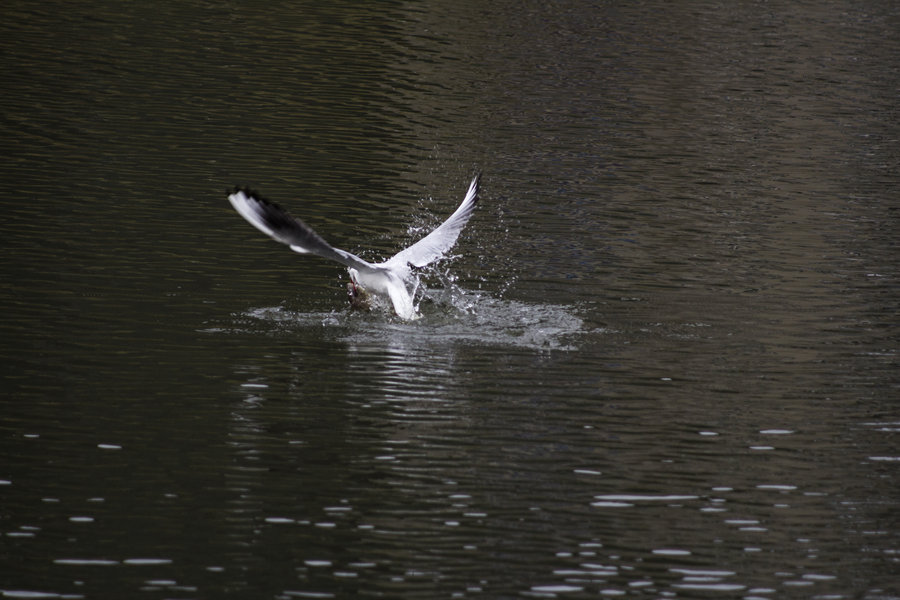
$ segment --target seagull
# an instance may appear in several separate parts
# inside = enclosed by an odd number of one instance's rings
[[[311,254],[336,261],[347,267],[352,282],[348,285],[348,296],[352,306],[366,306],[370,294],[389,297],[397,316],[405,320],[419,318],[413,300],[417,280],[413,273],[412,267],[423,267],[443,257],[452,247],[472,214],[479,199],[480,172],[474,177],[462,202],[449,218],[423,238],[383,262],[371,263],[349,252],[331,246],[303,221],[292,216],[278,205],[265,199],[255,192],[243,187],[236,187],[228,198],[234,209],[257,229],[301,254]]]

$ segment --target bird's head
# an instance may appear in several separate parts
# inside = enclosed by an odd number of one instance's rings
[[[356,283],[351,282],[347,284],[347,290],[348,300],[352,308],[365,310],[369,310],[371,307],[371,299],[369,293],[363,288]]]

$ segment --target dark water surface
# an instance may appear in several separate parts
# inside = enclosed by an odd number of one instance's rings
[[[0,11],[0,175],[5,188],[0,225],[0,595],[13,598],[820,598],[900,598],[900,419],[898,217],[900,199],[900,9],[896,2],[465,2],[449,3],[4,3]],[[422,275],[429,294],[415,323],[345,309],[345,272],[335,264],[294,254],[251,229],[226,203],[227,188],[251,184],[304,218],[332,243],[371,258],[387,257],[450,214],[477,170],[484,170],[482,203],[449,260]]]

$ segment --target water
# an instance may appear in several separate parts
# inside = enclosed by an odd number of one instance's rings
[[[0,270],[0,590],[5,597],[283,598],[382,597],[900,598],[898,347],[898,9],[892,2],[627,4],[533,3],[211,5],[3,4],[2,178],[5,184]],[[449,261],[423,274],[428,293],[417,322],[402,322],[383,309],[361,314],[345,307],[346,274],[336,265],[291,253],[250,228],[226,203],[227,189],[251,184],[310,223],[330,242],[371,259],[386,258],[449,215],[477,170],[484,170],[483,200]]]

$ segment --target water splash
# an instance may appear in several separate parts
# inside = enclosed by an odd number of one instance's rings
[[[435,290],[424,290],[419,300],[420,318],[414,321],[402,321],[394,315],[388,303],[378,303],[368,312],[346,309],[330,312],[300,312],[281,306],[254,308],[235,316],[231,327],[209,328],[208,332],[237,331],[260,331],[276,335],[289,335],[311,329],[325,330],[326,334],[337,339],[358,342],[376,342],[380,340],[404,338],[417,344],[469,344],[509,346],[539,350],[575,350],[578,336],[584,332],[584,323],[572,307],[550,304],[534,304],[494,298],[486,294],[466,291],[455,285]]]

